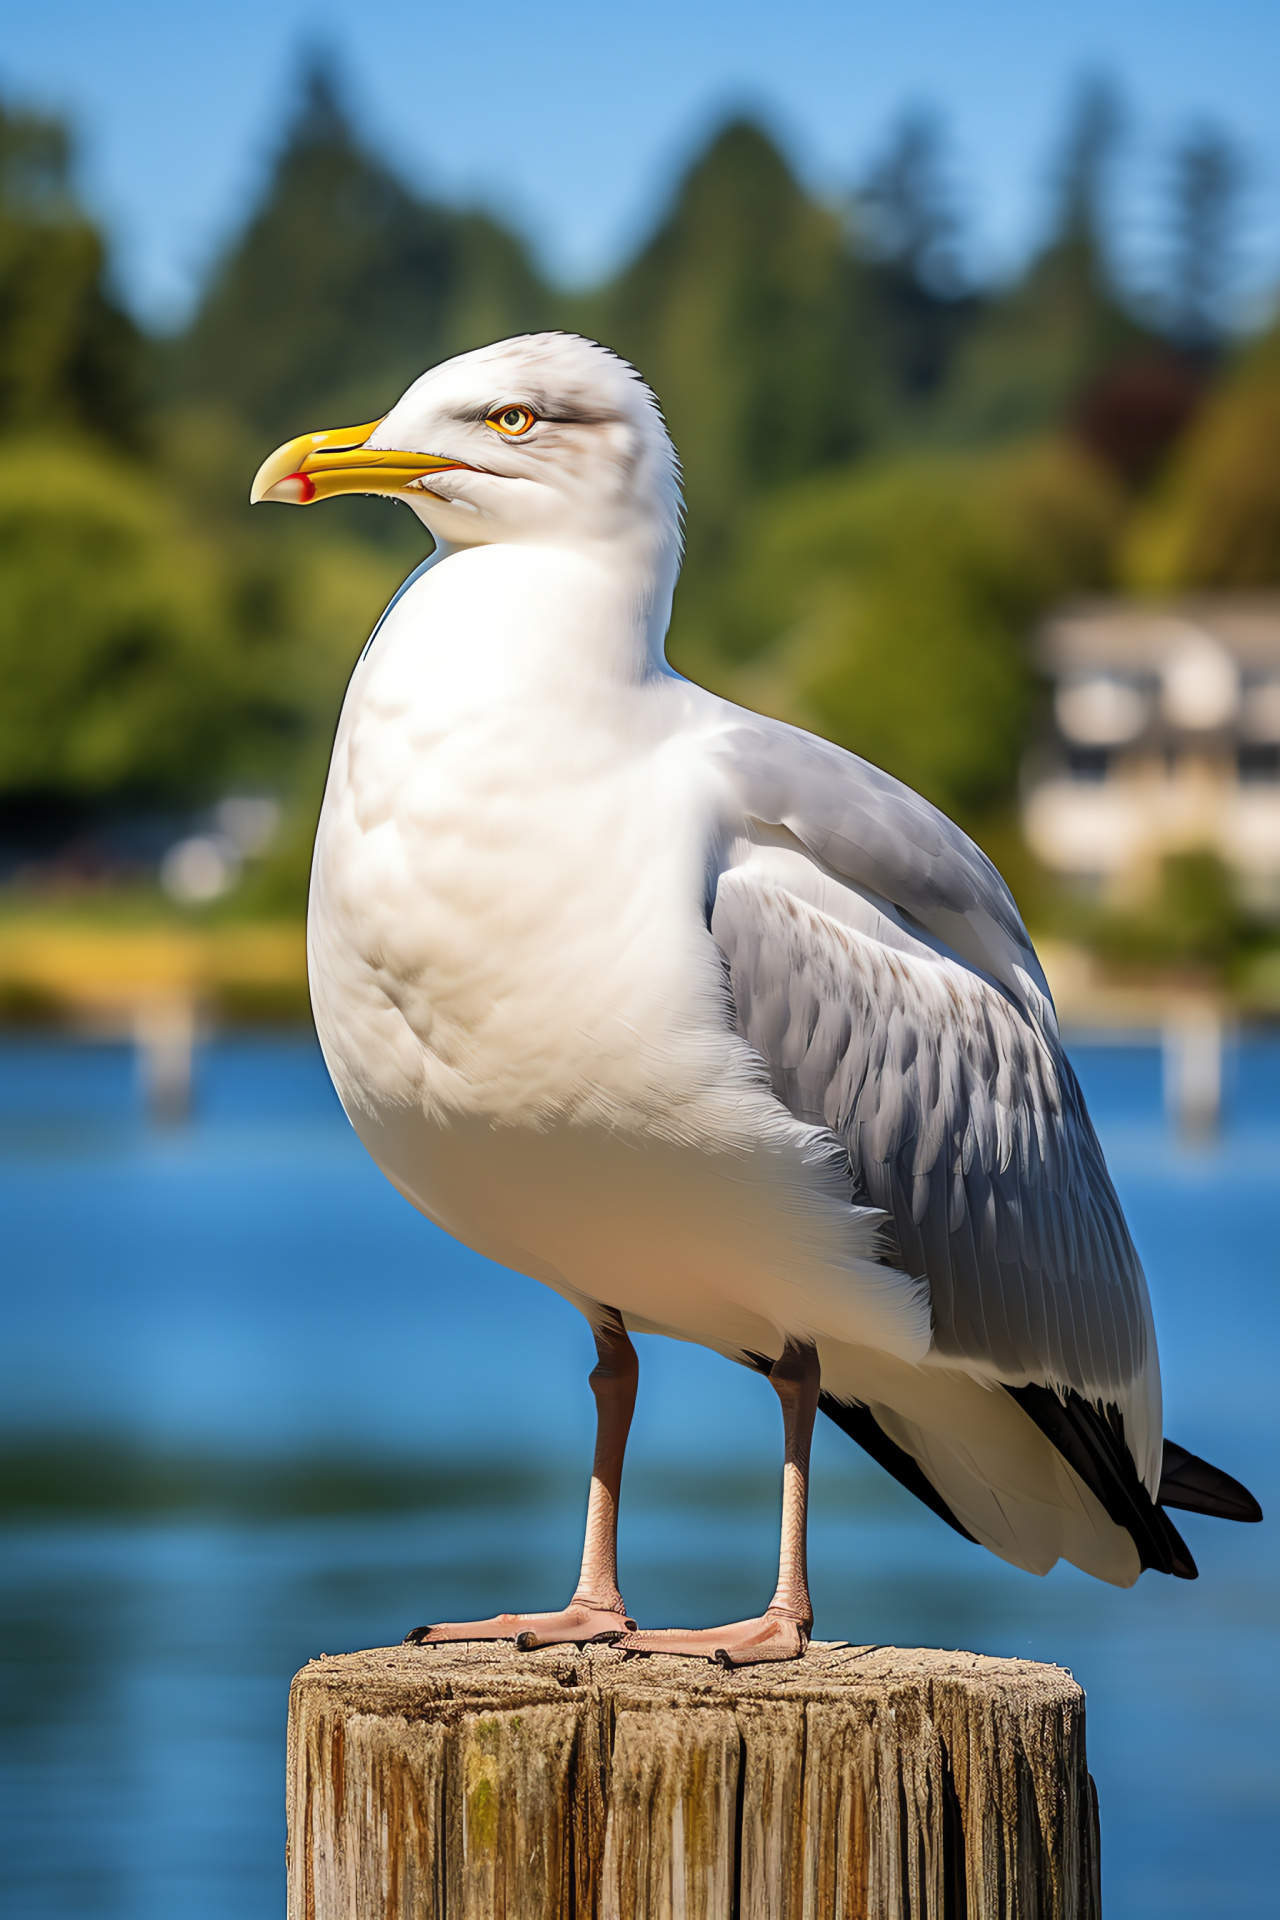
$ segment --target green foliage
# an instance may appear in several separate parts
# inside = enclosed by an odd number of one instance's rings
[[[1024,278],[1001,301],[993,301],[961,350],[940,423],[946,437],[975,442],[994,442],[1047,430],[1064,419],[1096,378],[1148,338],[1115,302],[1100,271],[1099,253],[1088,231],[1063,234],[1037,258]]]
[[[891,770],[954,814],[972,819],[1012,786],[1032,691],[1025,652],[1028,622],[1064,590],[1095,582],[1103,576],[1116,489],[1090,461],[1062,445],[991,456],[907,456],[803,482],[762,502],[743,537],[714,656],[697,661],[705,672],[752,700],[827,735]]]
[[[647,246],[609,285],[575,298],[547,290],[521,241],[486,216],[430,203],[360,145],[324,72],[313,69],[258,206],[213,273],[194,321],[179,340],[146,343],[111,298],[102,242],[71,193],[67,136],[54,122],[0,109],[0,800],[181,809],[241,783],[269,786],[286,800],[286,831],[222,912],[299,912],[333,719],[363,633],[426,544],[416,520],[386,502],[339,500],[317,514],[248,510],[247,485],[265,450],[295,432],[377,417],[427,365],[486,340],[559,321],[597,335],[634,360],[659,393],[686,469],[690,547],[676,602],[672,660],[699,680],[823,732],[896,772],[988,838],[1011,834],[1016,767],[1037,695],[1027,667],[1027,630],[1050,602],[1122,578],[1145,589],[1280,582],[1280,331],[1221,378],[1208,339],[1233,202],[1227,150],[1202,135],[1180,163],[1175,339],[1161,342],[1118,293],[1107,255],[1107,178],[1120,122],[1105,89],[1082,93],[1059,168],[1057,208],[1040,252],[1009,286],[979,294],[963,286],[940,129],[924,115],[907,116],[845,206],[818,202],[762,129],[741,119],[721,129],[692,164]],[[1195,865],[1168,871],[1156,904],[1091,926],[1090,938],[1135,960],[1175,951],[1191,966],[1235,968],[1253,940],[1215,876]],[[1176,438],[1206,384],[1214,382],[1199,422]]]
[[[295,831],[252,880],[264,904],[297,907],[305,891],[307,821],[313,819],[334,713],[362,635],[425,543],[417,524],[379,503],[344,502],[317,527],[283,516],[250,518],[246,488],[267,444],[304,426],[378,414],[431,359],[545,319],[546,298],[520,245],[487,219],[426,206],[357,146],[322,76],[315,76],[259,213],[222,267],[187,338],[158,352],[167,405],[146,418],[138,375],[139,335],[104,292],[102,243],[70,193],[66,134],[52,122],[0,114],[0,794],[112,805],[185,806],[248,780],[297,795]]]
[[[690,510],[691,553],[696,567],[707,544],[722,540],[744,501],[793,478],[842,461],[876,442],[909,395],[936,377],[955,329],[956,302],[930,292],[918,278],[919,259],[895,240],[874,260],[856,249],[838,215],[809,198],[767,133],[748,121],[735,121],[722,130],[688,172],[655,235],[633,263],[584,311],[583,322],[637,365],[659,394],[684,466]]]
[[[1267,929],[1241,907],[1233,875],[1216,854],[1205,848],[1167,856],[1161,864],[1158,883],[1150,895],[1123,911],[1114,909],[1075,914],[1072,932],[1085,935],[1090,945],[1108,961],[1141,969],[1171,965],[1188,972],[1225,981],[1274,945],[1274,929]]]
[[[86,444],[76,448],[10,441],[0,456],[0,778],[8,791],[46,787],[73,793],[101,793],[127,787],[170,795],[197,768],[206,772],[228,690],[228,668],[210,612],[213,567],[140,473]]]
[[[516,1462],[469,1464],[454,1457],[439,1459],[318,1452],[260,1458],[154,1449],[118,1434],[85,1432],[57,1438],[5,1438],[0,1444],[0,1514],[9,1517],[68,1513],[141,1516],[167,1512],[255,1519],[333,1514],[472,1509],[477,1504],[500,1505],[519,1499],[536,1504],[549,1485],[544,1471]]]
[[[1167,591],[1198,587],[1259,587],[1280,584],[1280,327],[1251,348],[1210,401],[1176,457],[1166,483],[1136,520],[1125,544],[1124,571],[1130,582],[1142,590]]]
[[[382,583],[363,596],[352,590],[352,573],[368,581],[380,570],[361,554],[296,579],[240,564],[192,530],[171,499],[145,471],[95,447],[11,441],[0,445],[0,790],[182,802],[212,794],[230,779],[293,774],[301,742],[329,717],[342,680],[318,638],[350,616],[369,618]]]
[[[757,127],[738,121],[724,129],[689,173],[658,232],[587,317],[605,339],[638,366],[660,397],[683,460],[695,542],[708,522],[726,523],[744,495],[847,455],[860,439],[856,402],[843,364],[851,278],[836,217],[808,200],[773,143]]]
[[[260,208],[217,270],[193,327],[175,349],[169,375],[171,391],[187,399],[219,403],[254,425],[270,441],[313,428],[379,417],[424,368],[461,350],[547,323],[551,302],[520,243],[484,215],[451,211],[420,199],[358,145],[324,70],[309,73],[302,110],[287,138]]]
[[[0,104],[0,433],[52,426],[95,433],[123,446],[135,446],[141,438],[139,334],[105,290],[102,240],[76,206],[69,187],[69,142],[63,127],[31,114],[7,112]]]

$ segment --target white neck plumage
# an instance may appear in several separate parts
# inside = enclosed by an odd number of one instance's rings
[[[602,681],[632,685],[667,671],[664,648],[680,554],[676,531],[658,533],[650,525],[571,542],[506,541],[463,545],[438,540],[435,555],[412,579],[432,578],[429,593],[410,602],[404,612],[423,616],[415,637],[449,679],[478,677],[503,701],[552,690],[569,698]],[[466,595],[465,627],[459,593]]]

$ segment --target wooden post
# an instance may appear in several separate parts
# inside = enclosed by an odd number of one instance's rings
[[[384,1649],[314,1660],[293,1681],[289,1743],[289,1920],[909,1920],[1098,1920],[1098,1817],[1085,1755],[1083,1692],[1067,1672],[1051,1666],[965,1654],[814,1644],[801,1662],[732,1670],[666,1656],[626,1657],[606,1647],[517,1653],[510,1645]]]

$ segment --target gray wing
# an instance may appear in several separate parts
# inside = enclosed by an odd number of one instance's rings
[[[958,826],[920,795],[870,763],[818,737],[717,701],[721,723],[714,746],[752,818],[786,831],[825,867],[894,905],[1023,998],[1030,988],[1053,1016],[1043,972],[1010,892],[993,864]]]
[[[991,864],[951,822],[899,783],[825,743],[755,717],[722,733],[717,744],[743,808],[743,830],[719,876],[710,925],[727,962],[738,1028],[767,1063],[776,1095],[801,1119],[828,1127],[845,1145],[858,1189],[891,1217],[901,1265],[930,1282],[936,1354],[993,1381],[1069,1388],[1124,1413],[1127,1442],[1143,1478],[1158,1479],[1161,1425],[1155,1344],[1145,1280],[1074,1075],[1060,1045],[1048,991],[1012,899]]]

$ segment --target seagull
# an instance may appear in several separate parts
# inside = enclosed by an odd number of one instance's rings
[[[569,333],[536,333],[469,351],[424,373],[378,422],[300,435],[263,462],[251,498],[302,504],[359,492],[405,501],[434,538],[434,551],[397,592],[360,656],[341,712],[316,839],[308,915],[309,974],[317,1031],[331,1077],[356,1133],[395,1188],[439,1227],[492,1260],[538,1280],[580,1308],[595,1334],[597,1432],[580,1577],[566,1607],[414,1629],[417,1644],[513,1638],[520,1648],[595,1641],[740,1665],[802,1656],[813,1626],[805,1553],[810,1444],[819,1409],[956,1532],[1038,1575],[1062,1559],[1121,1587],[1147,1568],[1190,1579],[1197,1569],[1168,1508],[1256,1521],[1258,1505],[1239,1482],[1163,1437],[1159,1361],[1145,1278],[1061,1039],[1047,982],[1008,888],[974,842],[899,780],[821,738],[730,704],[672,671],[663,652],[682,548],[681,471],[656,398],[634,367],[603,346]],[[710,1629],[636,1629],[618,1587],[617,1530],[624,1453],[637,1390],[636,1330],[698,1343],[766,1376],[781,1404],[784,1450],[778,1587],[760,1616]]]

